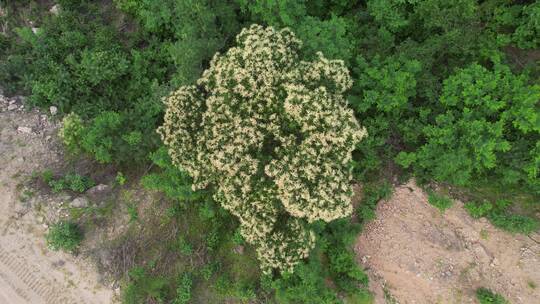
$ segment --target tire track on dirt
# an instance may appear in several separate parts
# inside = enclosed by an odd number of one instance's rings
[[[48,281],[42,277],[35,275],[33,271],[29,268],[28,263],[23,259],[19,258],[3,249],[4,248],[0,248],[0,262],[7,268],[28,287],[28,289],[36,294],[43,299],[44,303],[51,304],[58,304],[62,303],[69,304],[85,304],[85,301],[75,301],[72,299],[67,298],[56,288]],[[18,289],[17,294],[23,298],[28,299],[28,295]]]

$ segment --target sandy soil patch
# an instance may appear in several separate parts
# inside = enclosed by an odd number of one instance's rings
[[[44,303],[59,304],[63,303],[92,304],[107,304],[112,302],[113,292],[99,283],[99,277],[93,266],[84,259],[60,252],[51,252],[46,248],[44,238],[47,226],[45,219],[35,209],[31,202],[21,200],[21,189],[18,188],[22,181],[37,170],[42,170],[61,160],[55,137],[57,125],[49,121],[47,117],[35,111],[29,112],[23,111],[21,99],[7,99],[0,95],[0,251],[0,303],[21,304],[39,304]]]
[[[359,261],[367,268],[371,280],[370,288],[376,295],[376,303],[392,302],[388,300],[390,294],[397,303],[476,303],[474,292],[477,287],[486,287],[503,295],[512,303],[522,303],[526,304],[539,303],[540,295],[540,286],[540,245],[532,239],[540,240],[539,234],[530,235],[533,239],[526,236],[509,234],[494,227],[485,219],[475,220],[468,215],[461,202],[457,202],[443,214],[428,203],[427,194],[412,182],[396,188],[390,200],[380,202],[377,209],[377,218],[366,226],[365,230],[359,237],[355,248]]]

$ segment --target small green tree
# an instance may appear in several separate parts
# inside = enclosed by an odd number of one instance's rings
[[[236,38],[238,46],[230,49],[223,55],[217,54],[195,86],[183,86],[168,97],[164,125],[158,129],[174,164],[194,177],[193,189],[214,188],[216,201],[240,220],[241,233],[248,243],[255,245],[262,269],[267,272],[274,268],[290,272],[300,260],[307,257],[314,244],[314,234],[307,228],[308,224],[319,220],[331,221],[351,214],[351,151],[367,133],[359,125],[343,96],[344,92],[351,87],[352,81],[342,61],[326,59],[320,52],[314,61],[302,61],[299,55],[301,43],[289,29],[280,30],[253,25],[240,33]]]
[[[523,181],[536,191],[540,191],[540,183],[538,178],[540,171],[539,137],[540,133],[540,113],[537,108],[540,97],[540,85],[528,85],[526,77],[514,75],[507,66],[501,64],[496,61],[492,71],[478,64],[473,64],[445,80],[440,101],[439,113],[435,115],[433,123],[424,127],[423,132],[427,142],[414,153],[402,152],[398,157],[398,162],[405,166],[414,165],[418,172],[426,173],[439,181],[445,181],[460,185],[470,185],[473,179],[493,175],[499,177],[504,183],[515,185]]]
[[[481,287],[483,288],[478,288],[476,291],[476,296],[480,304],[509,304],[509,302],[502,296],[491,291],[491,290]]]
[[[61,221],[51,226],[47,235],[46,236],[46,241],[49,248],[56,251],[59,250],[64,250],[70,252],[75,251],[80,244],[83,238],[82,232],[77,224],[71,222]]]

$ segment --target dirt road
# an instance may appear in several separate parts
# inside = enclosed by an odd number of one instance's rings
[[[443,214],[428,203],[427,194],[411,182],[395,189],[395,193],[389,200],[380,202],[377,208],[377,218],[367,226],[357,240],[356,249],[359,261],[367,268],[370,278],[370,289],[376,293],[376,303],[442,303],[477,303],[474,292],[477,287],[486,287],[503,295],[513,304],[540,304],[540,244],[523,235],[513,235],[494,227],[484,219],[477,220],[470,217],[465,211],[461,202],[457,202]],[[540,236],[535,234],[530,236],[539,241]]]
[[[31,191],[21,191],[20,184],[35,171],[44,169],[60,160],[57,143],[55,143],[56,125],[50,122],[47,117],[35,111],[27,112],[23,110],[21,100],[7,99],[0,95],[0,304],[64,304],[107,304],[112,303],[113,292],[98,283],[99,277],[90,264],[83,259],[61,252],[51,252],[45,247],[44,236],[47,229],[42,217],[39,213],[39,204],[44,202],[37,202]]]

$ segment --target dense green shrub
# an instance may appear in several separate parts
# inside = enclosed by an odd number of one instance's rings
[[[310,259],[312,262],[305,264],[301,264],[295,268],[294,273],[287,273],[272,282],[272,288],[275,289],[275,296],[278,303],[303,303],[326,304],[340,303],[336,294],[330,287],[326,287],[320,263],[314,259]]]
[[[432,190],[428,191],[428,202],[432,205],[437,208],[442,212],[449,208],[453,205],[453,203],[452,199],[445,195],[441,194],[438,193]]]
[[[357,76],[349,98],[352,106],[362,118],[369,135],[358,147],[356,154],[356,158],[361,160],[355,168],[355,174],[357,178],[371,175],[382,167],[384,161],[388,161],[388,157],[397,154],[403,145],[401,141],[405,139],[410,143],[417,142],[417,131],[411,129],[420,124],[419,119],[411,118],[407,121],[403,121],[405,117],[414,117],[414,110],[411,99],[416,95],[416,77],[421,68],[421,64],[417,61],[390,57],[382,60],[379,55],[368,61],[363,56],[357,56],[354,71]]]
[[[141,180],[142,185],[146,188],[161,191],[171,198],[180,201],[191,201],[200,198],[201,194],[192,190],[191,186],[192,182],[191,178],[184,172],[174,166],[165,146],[152,153],[150,157],[154,164],[159,167],[162,171],[145,175]]]
[[[540,47],[540,2],[537,1],[528,5],[524,5],[521,9],[522,15],[517,26],[513,35],[513,39],[519,47],[525,49],[529,48],[532,49]]]
[[[50,226],[49,231],[46,236],[47,245],[50,249],[55,250],[64,250],[70,252],[74,252],[78,247],[83,239],[83,235],[82,232],[76,223],[71,222],[61,221]]]
[[[291,29],[303,43],[303,47],[302,51],[305,57],[311,59],[315,57],[317,52],[322,52],[326,58],[333,59],[340,59],[348,62],[354,57],[353,53],[356,46],[355,29],[355,20],[330,13],[327,9],[329,5],[340,11],[352,5],[352,1],[295,1],[288,0],[276,1],[260,0],[254,1],[238,0],[243,11],[248,14],[252,21],[258,23],[262,23],[279,28],[285,26]]]
[[[174,66],[173,84],[178,85],[185,85],[197,79],[204,68],[205,63],[218,51],[224,47],[240,28],[240,24],[236,15],[237,6],[234,1],[205,0],[199,1],[178,1],[174,0],[160,1],[146,1],[114,0],[119,8],[133,15],[143,29],[161,41],[160,47]]]
[[[494,15],[489,26],[496,32],[497,38],[503,46],[514,42],[520,49],[534,49],[540,46],[540,20],[540,5],[537,1],[532,3],[523,5],[503,2],[501,6],[496,6],[493,11]]]
[[[125,117],[118,113],[111,111],[105,111],[100,113],[86,124],[77,114],[72,113],[64,117],[59,134],[68,150],[75,154],[83,152],[101,163],[108,163],[115,162],[124,163],[135,161],[141,161],[145,159],[148,152],[149,147],[153,146],[151,141],[143,140],[143,134],[139,131],[128,131],[131,129],[127,126]]]
[[[363,224],[375,218],[375,213],[376,207],[378,202],[389,197],[392,193],[392,189],[391,184],[385,181],[380,184],[373,184],[365,183],[363,190],[363,195],[362,200],[356,210],[356,214],[360,223]]]
[[[318,243],[315,249],[306,262],[299,264],[293,273],[285,273],[268,283],[275,289],[276,300],[280,303],[356,303],[352,302],[342,301],[343,297],[350,300],[355,299],[362,303],[371,303],[371,297],[367,288],[368,278],[366,274],[356,262],[356,257],[353,248],[357,235],[361,228],[361,224],[354,224],[348,219],[340,219],[327,224],[321,223],[314,225],[314,229],[318,234]],[[378,194],[371,197],[383,197],[389,189],[384,186],[371,188]],[[335,288],[330,288],[325,280],[330,280],[335,284]]]
[[[411,153],[402,152],[397,160],[406,167],[412,165],[421,174],[427,174],[439,181],[445,181],[460,185],[470,185],[473,179],[495,174],[501,182],[512,185],[523,182],[527,183],[535,192],[539,190],[539,171],[538,155],[535,148],[540,134],[539,119],[540,115],[536,104],[540,98],[540,85],[529,86],[525,77],[514,75],[507,66],[496,63],[492,71],[477,64],[462,69],[445,81],[440,101],[440,112],[436,114],[434,123],[424,127],[423,131],[427,142],[416,151]]]
[[[70,190],[76,192],[82,193],[96,184],[91,178],[87,177],[74,173],[66,174],[65,176],[57,178],[54,177],[52,171],[47,170],[41,173],[43,181],[49,185],[54,192],[59,192],[65,190]]]
[[[254,282],[237,281],[233,280],[227,276],[222,276],[217,279],[215,286],[217,291],[222,297],[227,298],[234,298],[238,300],[243,303],[250,302],[256,298],[254,287]]]
[[[176,291],[176,296],[172,303],[173,304],[186,304],[190,302],[191,296],[191,291],[193,283],[193,279],[189,273],[186,273],[180,277]]]
[[[537,219],[527,216],[517,214],[513,214],[508,210],[512,203],[510,201],[500,200],[494,203],[486,202],[479,203],[471,202],[466,203],[465,207],[471,216],[475,218],[486,217],[493,225],[509,232],[516,233],[529,234],[536,231],[540,228],[540,223]]]
[[[509,304],[509,302],[502,296],[493,292],[490,290],[486,288],[478,288],[476,291],[476,296],[480,304]]]
[[[356,224],[351,224],[347,218],[329,223],[322,233],[322,243],[324,244],[322,248],[328,259],[328,267],[330,276],[339,289],[348,293],[352,294],[363,289],[367,288],[368,281],[368,277],[356,262],[356,255],[352,249],[357,235],[360,230],[360,225]]]
[[[487,216],[493,208],[493,204],[492,204],[488,202],[478,203],[473,202],[469,202],[464,205],[465,208],[473,218],[479,218]]]
[[[166,279],[161,277],[150,276],[145,269],[141,267],[135,267],[129,271],[129,280],[127,285],[123,288],[122,299],[123,303],[128,304],[144,304],[151,300],[154,301],[163,302],[168,289],[168,283]]]

